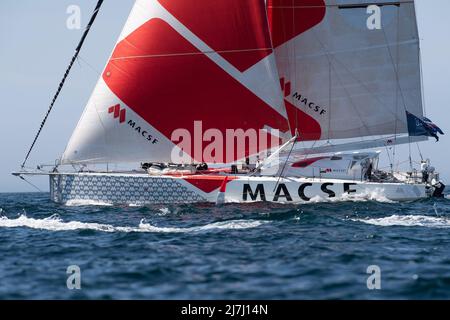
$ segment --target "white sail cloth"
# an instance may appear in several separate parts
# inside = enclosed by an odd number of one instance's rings
[[[285,83],[286,107],[289,115],[291,126],[298,129],[301,140],[324,140],[407,133],[406,110],[418,116],[423,115],[419,49],[419,41],[414,1],[406,0],[395,1],[377,0],[366,1],[358,0],[268,0],[267,4],[279,74]]]

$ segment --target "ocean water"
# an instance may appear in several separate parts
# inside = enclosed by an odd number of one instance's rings
[[[232,204],[219,207],[211,205],[154,206],[140,207],[115,207],[97,203],[79,202],[64,206],[52,203],[46,193],[0,194],[0,299],[450,299],[450,199],[434,199],[409,203],[394,203],[381,198],[369,200],[363,199],[331,203],[317,202],[303,205],[274,205],[262,203],[249,205]],[[80,289],[68,290],[68,266],[79,266]],[[369,290],[367,283],[370,276],[367,272],[368,266],[377,266],[380,270],[369,279],[369,284],[380,284],[380,289]],[[77,283],[70,277],[69,284]]]

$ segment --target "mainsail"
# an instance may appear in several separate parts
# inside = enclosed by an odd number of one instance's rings
[[[414,1],[410,0],[387,1],[380,0],[267,0],[268,13],[278,69],[285,94],[285,101],[291,129],[297,128],[301,140],[305,141],[356,138],[372,136],[408,134],[408,124],[405,111],[420,117],[423,116],[420,65],[419,41]],[[377,19],[382,23],[377,26]]]
[[[278,132],[286,139],[298,134],[300,141],[311,141],[394,136],[394,144],[413,141],[396,137],[408,135],[407,113],[423,118],[419,42],[414,1],[356,0],[137,0],[113,52],[62,157],[62,163],[159,162],[174,162],[174,154],[180,162],[232,162],[277,146],[281,141]],[[256,147],[238,145],[226,138],[230,130],[244,132],[244,140],[250,137],[249,130],[258,130]],[[379,140],[364,145],[380,145]],[[209,158],[205,159],[204,151],[208,151]]]
[[[148,162],[171,162],[179,141],[173,141],[173,134],[179,130],[190,134],[194,148],[190,150],[182,149],[191,161],[204,161],[202,151],[218,136],[226,137],[227,130],[259,130],[258,139],[269,141],[259,144],[256,150],[245,149],[245,155],[254,154],[281,142],[273,132],[285,133],[289,131],[270,35],[264,0],[217,0],[213,1],[195,0],[137,0],[111,57],[91,97],[62,157],[62,163]],[[230,148],[237,148],[225,142],[214,154],[229,155]],[[237,151],[232,158],[212,159],[217,162],[231,162],[243,157]],[[202,139],[204,132],[207,139]]]

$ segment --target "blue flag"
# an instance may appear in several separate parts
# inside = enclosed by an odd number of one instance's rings
[[[410,136],[429,136],[434,137],[439,142],[439,138],[438,133],[444,136],[444,132],[436,125],[429,119],[425,117],[420,118],[407,111],[406,111],[408,127],[408,131]]]

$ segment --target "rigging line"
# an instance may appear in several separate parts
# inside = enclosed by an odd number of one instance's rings
[[[37,133],[31,145],[21,166],[23,169],[33,149],[35,144],[38,139],[43,128],[48,118],[59,95],[63,87],[72,67],[76,60],[84,43],[89,32],[97,16],[102,4],[104,0],[99,0],[96,6],[88,24],[82,36],[80,41],[75,50],[75,53],[71,60],[69,65],[59,85],[57,90],[47,111],[41,123]]]
[[[294,53],[294,62],[293,60],[294,68],[294,81],[297,88],[297,80],[298,76],[297,67],[297,62],[296,58],[297,54],[296,46],[295,43],[293,47]],[[293,5],[292,12],[292,22],[293,30],[296,30],[295,19],[295,10],[294,6],[295,4],[295,0],[292,0],[292,7]],[[295,133],[296,135],[299,129],[298,116],[298,109],[296,105],[295,112]]]
[[[400,94],[404,110],[407,111],[406,100],[402,88],[401,88],[399,71],[400,57],[399,39],[400,37],[400,10],[397,10],[397,47],[396,54],[397,64],[395,63],[393,55],[390,47],[388,44],[387,48],[392,64],[396,78],[396,113],[395,130],[396,136],[398,133],[398,118],[397,120],[398,112],[398,94],[400,91]],[[409,146],[409,157],[411,165],[412,170],[412,164],[411,145],[412,141],[410,136],[409,138],[410,139]],[[386,43],[388,43],[386,32],[383,27],[383,33]],[[394,151],[393,156],[395,161],[396,150],[396,146],[394,146]]]
[[[358,108],[352,98],[352,96],[349,91],[345,85],[343,80],[341,76],[340,76],[333,63],[331,63],[331,66],[336,75],[337,79],[339,83],[349,100],[350,104],[353,108],[356,114],[360,120],[363,126],[366,128],[369,135],[373,136],[372,131],[370,127],[363,118]]]
[[[330,55],[329,52],[330,52],[327,47],[320,39],[315,30],[312,30],[312,33],[316,39],[319,44],[325,52],[328,60],[332,69],[336,75],[338,81],[340,85],[345,92],[356,114],[365,128],[366,128],[371,135],[371,131],[369,127],[365,122],[362,117],[352,98],[352,97],[347,88],[346,88],[342,79],[339,75],[338,71],[332,60],[339,62],[334,55]],[[349,72],[346,67],[347,72]]]
[[[426,117],[427,115],[426,101],[425,94],[425,87],[423,66],[422,51],[420,45],[420,39],[419,41],[419,54],[420,72],[421,91],[422,98],[422,102],[424,114]]]
[[[426,102],[425,93],[424,77],[423,62],[422,51],[421,40],[423,40],[424,39],[420,37],[419,26],[418,21],[417,10],[414,10],[414,19],[413,19],[415,26],[415,30],[417,34],[418,49],[419,63],[419,67],[420,87],[420,91],[422,103],[422,105],[423,114],[426,118],[427,114]]]
[[[329,92],[328,113],[328,124],[327,137],[327,141],[330,142],[331,118],[332,112],[331,114],[332,104],[332,100],[331,96],[332,90],[332,68],[334,69],[332,65],[331,54],[330,50],[325,45],[319,38],[315,30],[313,30],[313,34],[316,39],[319,43],[322,48],[325,52],[325,56],[326,56],[328,62],[329,74]]]
[[[289,133],[292,133],[292,130],[287,110],[285,101],[284,100],[284,88],[281,88],[281,97],[282,109],[284,109],[286,116],[288,126],[289,130]],[[272,33],[269,27],[269,36],[271,48],[272,53],[275,54],[275,50]],[[269,19],[268,6],[265,6],[266,20],[267,26],[271,26],[271,22]],[[278,67],[276,67],[276,71],[277,73],[279,78],[284,77],[286,76],[284,75],[280,75],[279,72]],[[284,38],[287,38],[286,32],[286,28],[283,28],[284,36]],[[275,65],[276,63],[276,58],[275,60]]]
[[[343,68],[345,69],[345,70],[348,74],[350,76],[363,87],[372,98],[376,100],[381,104],[379,105],[384,105],[385,103],[375,94],[372,91],[367,85],[366,83],[365,83],[356,76],[351,70],[334,55],[332,55],[333,60],[339,65]],[[391,114],[395,116],[395,114],[393,112],[389,111]]]
[[[400,77],[398,68],[400,60],[399,46],[399,42],[398,40],[400,36],[399,34],[400,32],[400,22],[399,24],[400,17],[400,13],[398,10],[397,17],[397,42],[396,40],[397,47],[397,66],[394,60],[390,46],[388,44],[387,48],[389,55],[394,71],[396,78],[396,85],[397,89],[400,93],[405,111],[407,110],[406,101],[403,91],[400,84]],[[382,28],[384,37],[386,42],[387,43],[389,42],[388,41],[386,33],[384,29],[385,28]]]
[[[412,153],[411,140],[411,136],[409,139],[410,141],[408,145],[409,147],[409,162],[411,171],[413,171],[414,167],[413,169]]]
[[[45,192],[42,190],[38,187],[29,181],[25,179],[22,175],[18,175],[19,178],[24,181],[31,186],[40,192]]]
[[[375,99],[382,105],[384,104],[376,95],[372,93],[372,92],[365,83],[358,78],[349,68],[336,57],[336,53],[330,52],[319,38],[315,32],[313,33],[316,39],[324,50],[325,50],[325,54],[330,62],[331,64],[331,58],[347,71],[350,76],[364,87],[371,96]],[[386,46],[382,46],[390,50],[390,45],[392,44],[387,41],[387,37],[383,28],[384,36],[384,37],[386,41]],[[398,41],[399,37],[398,35],[396,44],[399,48],[399,46],[410,42],[403,42],[401,43]],[[391,56],[391,60],[393,60],[392,54]],[[398,13],[399,15],[399,11],[398,9]],[[397,115],[395,115],[396,117],[397,119]]]
[[[279,182],[284,172],[285,168],[293,150],[298,138],[298,131],[296,131],[295,138],[292,143],[292,145],[288,155],[285,161],[282,169],[279,176],[278,177],[277,181],[274,187],[273,191],[274,193],[279,184]]]
[[[85,64],[93,71],[98,75],[101,75],[101,72],[93,66],[85,59],[80,55],[78,56],[78,60],[80,60]]]
[[[424,160],[423,155],[421,151],[420,146],[418,142],[416,142],[417,147],[420,157],[421,157],[421,161],[423,161]]]
[[[214,54],[237,53],[243,53],[259,51],[272,51],[272,48],[256,48],[252,49],[243,49],[221,50],[217,51],[213,50],[209,51],[193,52],[175,53],[157,54],[129,56],[111,58],[110,61],[121,60],[132,59],[155,58],[168,57],[191,56],[209,54]]]
[[[82,66],[79,59],[77,57],[76,61],[80,69],[82,69]]]
[[[389,162],[390,166],[391,168],[392,166],[392,162],[393,164],[391,157],[389,148],[387,145],[385,146]]]

